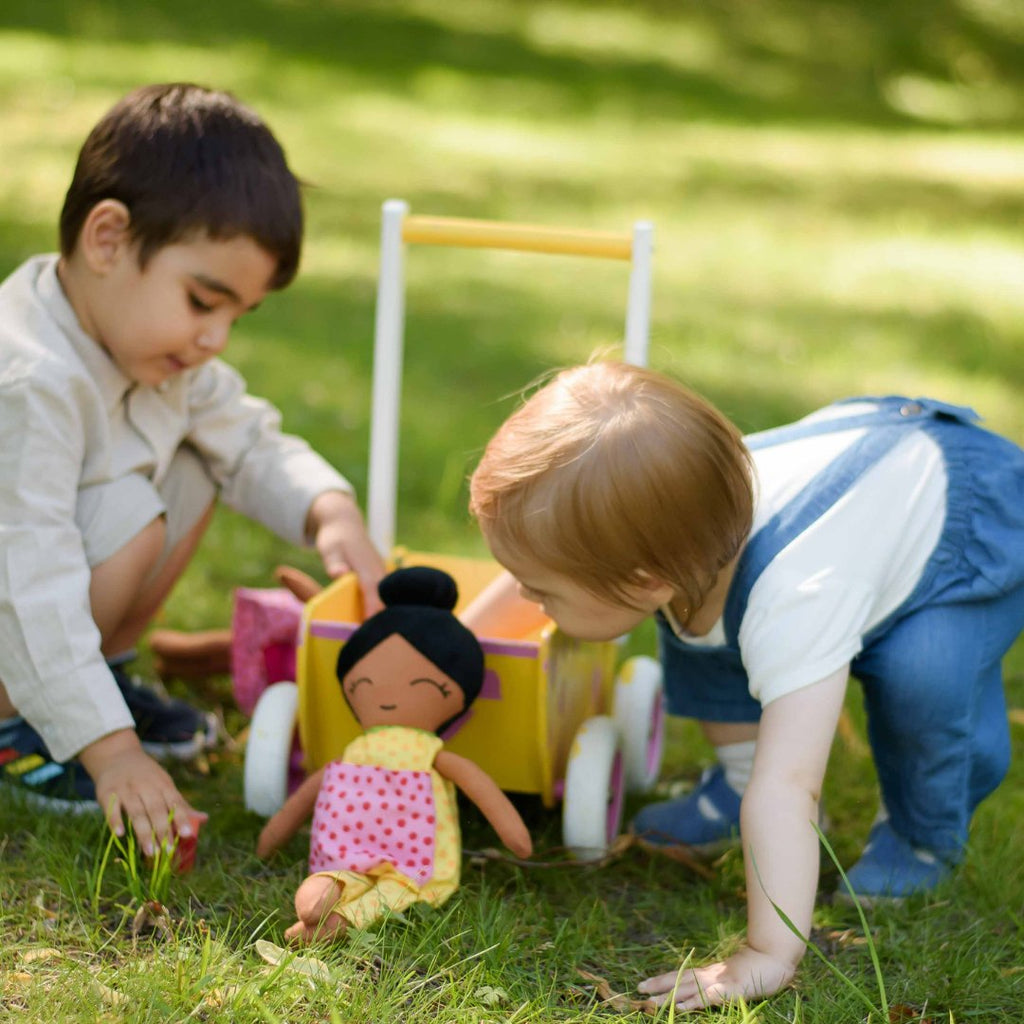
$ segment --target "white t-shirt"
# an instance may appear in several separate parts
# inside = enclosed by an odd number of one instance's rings
[[[788,693],[817,682],[848,664],[861,651],[863,637],[911,595],[940,536],[945,518],[947,478],[942,452],[936,442],[922,431],[913,430],[861,476],[835,504],[775,556],[753,585],[739,631],[739,649],[753,695],[764,705]],[[756,494],[753,536],[818,473],[864,434],[864,427],[817,435],[754,451]],[[825,409],[804,420],[861,414],[873,408],[868,402]],[[693,646],[712,646],[726,643],[721,619],[705,637],[685,637]]]

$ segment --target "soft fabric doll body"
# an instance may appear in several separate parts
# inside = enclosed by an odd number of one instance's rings
[[[419,568],[397,570],[381,582],[380,592],[386,607],[357,630],[340,652],[337,671],[346,699],[365,732],[350,743],[341,758],[326,765],[308,778],[263,828],[256,852],[264,858],[282,845],[311,815],[310,876],[298,887],[295,902],[298,919],[286,932],[286,938],[301,941],[329,937],[352,925],[365,928],[387,912],[399,912],[415,902],[443,903],[458,887],[461,857],[456,786],[479,806],[504,843],[520,857],[533,851],[529,835],[517,811],[491,778],[475,764],[445,749],[438,733],[464,712],[481,689],[484,656],[476,639],[451,613],[457,593],[453,579],[438,570]]]

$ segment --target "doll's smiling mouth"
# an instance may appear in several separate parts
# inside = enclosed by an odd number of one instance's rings
[[[379,705],[380,710],[389,711],[395,710],[398,706],[395,704],[390,704],[386,705],[382,704],[383,705]]]

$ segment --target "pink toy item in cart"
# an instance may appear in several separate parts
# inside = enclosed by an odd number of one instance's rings
[[[236,588],[231,633],[232,640],[231,661],[234,697],[239,707],[246,715],[251,715],[260,696],[271,683],[295,678],[295,651],[300,628],[303,603],[290,590],[283,588],[266,589]]]

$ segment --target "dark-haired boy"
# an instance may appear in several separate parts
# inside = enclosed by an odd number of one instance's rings
[[[72,811],[102,807],[116,832],[128,817],[147,852],[172,829],[187,837],[194,812],[152,756],[190,757],[212,738],[208,718],[182,701],[169,701],[135,685],[123,669],[131,650],[193,555],[212,514],[216,496],[295,543],[315,543],[330,576],[352,567],[371,598],[383,569],[346,480],[299,439],[280,432],[280,415],[270,404],[249,396],[239,375],[217,359],[236,320],[293,279],[298,266],[303,228],[300,189],[280,146],[259,117],[229,94],[187,84],[144,86],[125,97],[100,120],[82,147],[60,219],[61,253],[31,258],[0,285],[0,765],[1,795],[19,793],[40,805]]]

